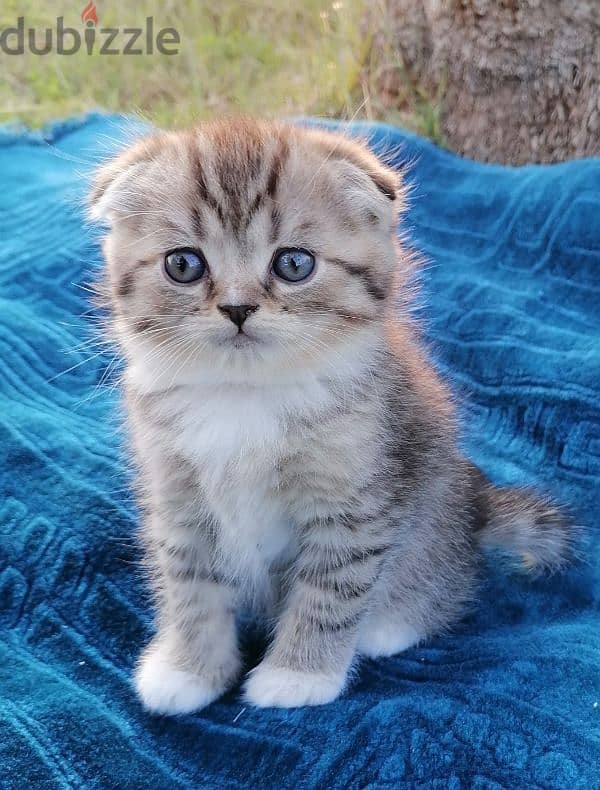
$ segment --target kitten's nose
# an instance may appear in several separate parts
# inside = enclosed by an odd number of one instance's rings
[[[244,304],[240,305],[218,305],[218,310],[228,317],[232,322],[237,325],[238,329],[241,330],[243,324],[247,317],[258,309],[259,305],[251,305]]]

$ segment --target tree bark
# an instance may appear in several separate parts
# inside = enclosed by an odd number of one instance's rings
[[[518,164],[529,162],[551,162],[600,154],[600,0],[385,0],[389,28],[400,57],[407,75],[435,95],[441,95],[441,128],[448,146],[463,155],[481,160]]]

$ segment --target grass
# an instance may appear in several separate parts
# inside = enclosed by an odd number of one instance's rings
[[[153,16],[155,29],[174,26],[181,38],[178,55],[88,55],[83,47],[74,55],[32,55],[27,48],[23,55],[0,54],[0,121],[19,120],[35,127],[52,119],[99,108],[138,113],[159,126],[181,126],[213,115],[243,112],[266,116],[318,115],[327,117],[384,119],[400,123],[436,139],[438,132],[436,107],[426,98],[420,98],[413,89],[406,109],[391,108],[378,99],[377,74],[384,68],[398,68],[392,47],[374,47],[365,12],[368,0],[304,0],[298,4],[290,0],[215,0],[153,2],[146,0],[130,5],[97,0],[98,27],[144,27],[146,16]],[[84,29],[79,17],[86,0],[74,3],[27,0],[5,0],[0,11],[0,29],[15,25],[18,16],[25,16],[25,28],[35,28],[38,45],[43,43],[44,28],[56,29],[56,18],[62,14],[65,26]]]

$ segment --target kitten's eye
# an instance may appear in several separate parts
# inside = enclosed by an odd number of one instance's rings
[[[180,249],[172,252],[166,255],[164,267],[167,274],[171,279],[178,283],[187,284],[199,280],[204,274],[207,268],[206,264],[200,253],[187,249]]]
[[[273,261],[272,268],[275,274],[282,279],[289,282],[298,282],[307,278],[313,272],[315,265],[315,260],[313,255],[307,251],[302,249],[285,249],[277,252]]]

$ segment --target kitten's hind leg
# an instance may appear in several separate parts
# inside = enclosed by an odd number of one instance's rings
[[[426,634],[417,627],[411,624],[397,611],[390,608],[385,609],[381,608],[369,615],[362,623],[357,648],[359,654],[370,658],[389,657],[416,645],[426,638]]]

